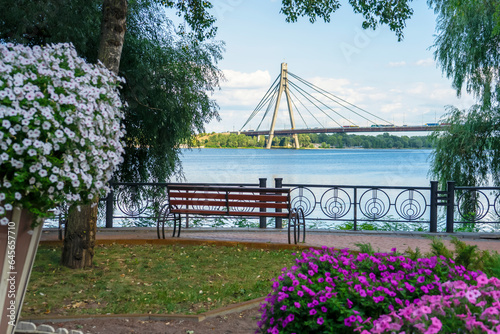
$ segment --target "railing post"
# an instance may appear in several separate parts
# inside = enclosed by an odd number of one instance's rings
[[[282,218],[280,217],[276,217],[275,224],[275,228],[280,229],[282,228]],[[283,178],[275,178],[275,188],[282,188],[282,182]],[[274,210],[277,212],[282,212],[282,209],[278,208]]]
[[[111,189],[106,199],[106,228],[113,228],[113,224],[114,204],[114,185],[112,181],[110,181],[110,189]]]
[[[432,233],[436,233],[437,231],[437,224],[438,208],[437,210],[438,204],[438,181],[431,181],[430,190],[430,230],[428,230]]]
[[[266,228],[267,224],[267,217],[260,217],[260,223],[259,227],[262,228]],[[267,178],[259,178],[259,187],[262,188],[266,188]],[[266,212],[266,208],[260,208],[260,212]]]
[[[357,195],[357,189],[355,186],[354,191],[354,212],[353,210],[354,215],[353,230],[356,231],[357,231],[357,206],[358,202]]]
[[[455,181],[448,181],[447,184],[447,196],[448,194],[446,217],[446,232],[449,233],[453,233],[454,231],[454,215],[455,193]]]

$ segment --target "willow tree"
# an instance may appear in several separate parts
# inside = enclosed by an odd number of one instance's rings
[[[436,148],[432,155],[431,166],[431,174],[438,178],[443,185],[447,180],[455,180],[459,185],[470,186],[485,184],[492,180],[496,185],[500,185],[500,30],[500,3],[495,0],[432,0],[428,2],[437,14],[437,35],[434,46],[434,56],[446,76],[451,79],[458,96],[464,91],[473,95],[478,103],[465,110],[450,106],[443,122],[451,124],[446,130],[434,133]]]

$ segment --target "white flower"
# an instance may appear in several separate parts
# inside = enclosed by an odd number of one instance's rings
[[[45,130],[46,130],[50,129],[51,125],[50,122],[46,121],[44,121],[42,125],[42,129]]]
[[[54,133],[57,138],[62,138],[64,136],[64,132],[61,130],[59,129],[54,132],[56,133]]]
[[[120,121],[123,117],[117,85],[124,80],[116,77],[101,65],[91,65],[79,57],[72,46],[60,44],[32,48],[8,43],[0,44],[0,121],[0,162],[4,175],[13,175],[17,172],[29,172],[27,185],[15,179],[2,179],[4,192],[2,202],[29,201],[32,206],[43,204],[44,208],[53,207],[63,200],[78,202],[83,199],[91,199],[104,195],[107,188],[105,184],[116,168],[124,151],[120,140],[124,134]],[[25,192],[31,196],[20,195]]]
[[[4,206],[5,210],[10,211],[14,208],[13,207],[10,203],[8,203],[4,204]]]
[[[8,218],[4,217],[5,218],[0,219],[0,225],[3,225],[4,226],[8,224],[9,222]],[[4,214],[3,208],[0,205],[0,215],[3,214]]]

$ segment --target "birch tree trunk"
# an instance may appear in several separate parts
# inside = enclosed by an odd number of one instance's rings
[[[79,210],[75,207],[70,208],[67,221],[62,258],[62,264],[66,266],[74,269],[91,267],[94,254],[95,239],[96,235],[97,211],[97,201],[92,204],[86,205],[81,205]],[[101,35],[98,56],[99,60],[110,70],[116,74],[118,74],[121,55],[126,28],[126,20],[128,4],[126,0],[103,0],[103,12],[101,24]]]

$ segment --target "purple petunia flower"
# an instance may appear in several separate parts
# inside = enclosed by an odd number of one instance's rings
[[[323,317],[319,317],[317,320],[317,324],[319,325],[323,325],[324,321]]]

